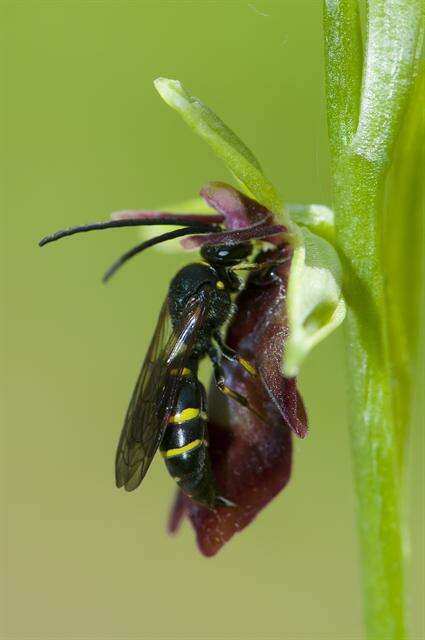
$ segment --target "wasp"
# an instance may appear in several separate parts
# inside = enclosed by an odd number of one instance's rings
[[[279,234],[283,226],[258,224],[251,229],[239,229],[223,232],[223,215],[173,214],[142,212],[137,217],[131,214],[127,217],[124,212],[119,218],[61,230],[42,239],[39,246],[79,233],[120,227],[167,224],[181,227],[141,243],[120,257],[105,274],[104,280],[108,280],[122,265],[137,254],[160,242],[192,234],[193,240],[207,233],[200,249],[201,260],[184,266],[171,280],[168,292],[159,314],[158,321],[130,401],[116,451],[115,468],[116,485],[131,492],[140,485],[158,449],[164,459],[168,472],[186,496],[212,510],[220,506],[232,506],[231,501],[221,495],[212,471],[208,447],[209,442],[208,431],[206,392],[198,377],[199,362],[205,357],[211,359],[216,387],[228,397],[253,412],[257,413],[245,397],[227,385],[222,362],[224,358],[234,362],[255,379],[259,374],[252,364],[227,346],[222,339],[222,329],[231,318],[234,311],[233,295],[242,289],[243,282],[235,271],[244,269],[254,270],[259,267],[249,261],[256,240]]]

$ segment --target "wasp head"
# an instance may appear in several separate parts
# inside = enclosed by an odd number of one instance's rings
[[[249,241],[237,244],[203,244],[200,252],[203,259],[215,267],[218,266],[228,267],[235,266],[242,262],[249,257],[252,252],[252,245]]]

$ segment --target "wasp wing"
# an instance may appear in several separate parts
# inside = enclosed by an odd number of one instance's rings
[[[177,327],[173,329],[168,310],[168,298],[163,304],[156,328],[132,395],[119,441],[116,456],[116,483],[118,487],[124,486],[129,491],[134,490],[140,484],[146,473],[162,439],[168,420],[174,409],[181,375],[170,375],[171,369],[183,370],[191,355],[192,349],[209,313],[211,296],[209,287],[204,287],[191,299]]]

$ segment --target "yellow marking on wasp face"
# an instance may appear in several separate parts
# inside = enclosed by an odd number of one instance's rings
[[[200,413],[200,417],[204,420],[207,420],[207,413],[205,411],[201,411]]]
[[[189,368],[185,367],[181,369],[175,368],[174,368],[170,370],[170,375],[176,376],[177,375],[187,376],[190,375],[191,371]]]
[[[169,458],[177,456],[190,451],[194,449],[202,444],[205,444],[205,441],[200,439],[196,439],[181,447],[167,450],[161,453],[164,458]]]
[[[258,373],[256,369],[250,362],[245,359],[241,357],[238,357],[238,361],[241,365],[250,375],[254,377],[258,375]]]
[[[220,289],[221,290],[225,289],[225,285],[223,281],[219,280],[216,283],[216,288]]]
[[[196,408],[187,408],[182,411],[173,415],[169,417],[168,423],[173,424],[181,424],[187,421],[191,420],[200,416],[200,409]]]

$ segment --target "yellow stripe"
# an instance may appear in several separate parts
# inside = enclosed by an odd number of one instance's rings
[[[238,357],[238,360],[241,365],[249,374],[253,376],[253,377],[257,375],[257,371],[253,365],[242,357]]]
[[[224,386],[222,390],[223,393],[236,400],[242,399],[244,397],[230,388],[226,386]]]
[[[181,412],[174,415],[170,416],[168,423],[173,424],[180,424],[193,419],[199,417],[200,413],[200,409],[196,408],[186,408]]]
[[[162,457],[167,458],[174,457],[190,451],[194,449],[206,441],[200,439],[196,439],[185,445],[179,448],[170,449],[162,452]]]
[[[185,367],[182,369],[174,368],[170,370],[170,375],[174,375],[172,376],[179,375],[186,376],[190,375],[191,371],[189,368]]]
[[[216,288],[220,289],[221,290],[225,289],[225,287],[224,283],[220,280],[219,279],[216,283]]]

